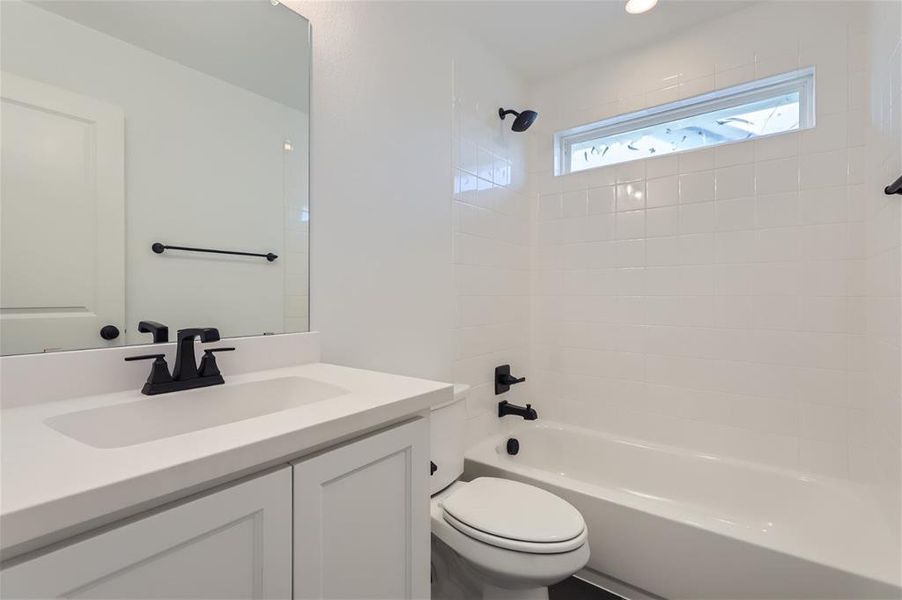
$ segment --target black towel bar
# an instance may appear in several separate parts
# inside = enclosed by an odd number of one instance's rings
[[[157,242],[152,244],[151,249],[158,254],[162,254],[165,250],[169,249],[193,252],[211,253],[220,254],[259,257],[265,258],[270,262],[274,261],[279,257],[275,254],[271,253],[257,253],[199,248],[167,245]]]
[[[885,194],[890,195],[898,194],[902,194],[902,176],[901,176],[891,184],[885,188]]]

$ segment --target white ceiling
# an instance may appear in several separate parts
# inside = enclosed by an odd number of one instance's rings
[[[46,9],[288,105],[298,107],[306,102],[309,53],[305,20],[283,6],[273,7],[268,0],[228,0],[195,2],[179,0],[31,0]],[[466,32],[481,41],[527,80],[542,79],[576,66],[648,44],[664,36],[690,30],[694,25],[748,7],[755,0],[659,0],[658,6],[643,15],[630,15],[624,11],[625,0],[437,0],[428,5],[438,21]]]
[[[307,20],[285,6],[273,6],[269,0],[222,0],[218,1],[150,0],[32,0],[36,5],[79,23],[281,103],[304,111],[308,111],[308,95],[310,52]]]
[[[472,2],[438,2],[451,22],[467,31],[497,53],[508,65],[517,70],[528,80],[542,79],[573,67],[650,43],[661,37],[685,31],[702,22],[740,10],[754,3],[750,0],[660,0],[655,9],[640,15],[630,15],[624,10],[625,0],[492,0]]]

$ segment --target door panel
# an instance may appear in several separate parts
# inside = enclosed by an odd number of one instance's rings
[[[104,325],[114,325],[124,333],[124,116],[120,109],[107,103],[4,72],[0,106],[0,255],[0,323],[3,329],[0,352],[7,354],[124,344],[125,335],[104,342],[99,333]]]
[[[346,599],[379,598],[383,599],[424,598],[429,596],[430,524],[428,509],[428,426],[426,420],[420,419],[294,464],[295,555],[294,564],[294,598]]]

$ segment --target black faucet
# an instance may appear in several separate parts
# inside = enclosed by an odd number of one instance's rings
[[[151,372],[141,391],[147,395],[152,395],[222,384],[224,380],[216,364],[215,352],[234,351],[234,347],[206,349],[199,370],[196,361],[194,351],[194,339],[199,337],[202,343],[220,341],[220,334],[216,328],[192,328],[178,331],[177,351],[174,368],[171,376],[164,354],[141,355],[124,358],[128,361],[154,359]]]
[[[519,416],[528,421],[535,420],[537,419],[537,413],[528,402],[525,407],[514,405],[505,400],[498,403],[498,414],[499,418],[508,415],[512,415]]]
[[[155,321],[140,321],[138,325],[138,331],[142,333],[151,333],[152,335],[153,343],[166,343],[170,340],[168,338],[169,332],[167,326]]]
[[[202,343],[220,341],[220,334],[216,328],[190,328],[177,331],[177,352],[172,374],[173,380],[182,381],[198,378],[199,376],[194,350],[194,339],[198,337]]]

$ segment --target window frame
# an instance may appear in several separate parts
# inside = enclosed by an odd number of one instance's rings
[[[748,141],[808,129],[815,126],[815,68],[812,66],[748,82],[665,104],[615,116],[606,119],[556,132],[554,136],[554,175],[559,176],[570,174],[571,149],[574,144],[648,127],[792,93],[799,92],[799,128],[793,130],[752,137],[747,140],[737,140],[671,152],[663,156],[711,147]],[[647,155],[633,159],[571,172],[576,173],[651,158]]]

